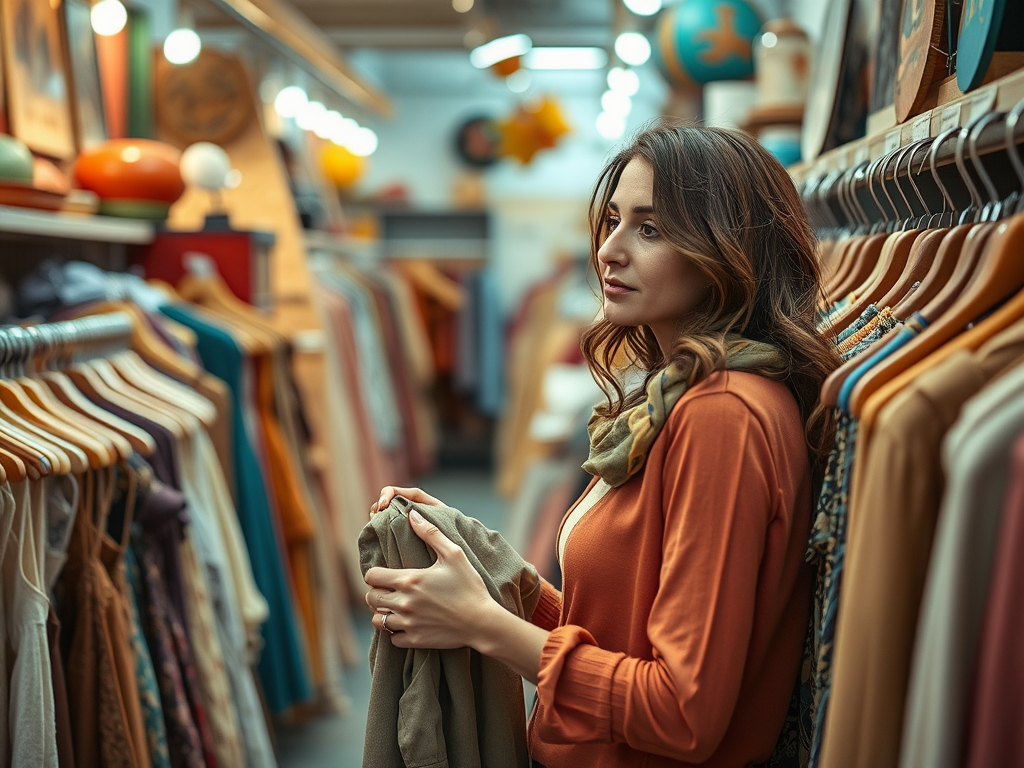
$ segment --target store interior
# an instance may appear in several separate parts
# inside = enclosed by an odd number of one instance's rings
[[[8,691],[44,691],[7,697],[6,765],[351,766],[362,765],[372,677],[366,660],[373,636],[357,542],[382,486],[418,486],[499,532],[552,585],[561,580],[554,544],[564,513],[587,487],[588,417],[602,396],[579,349],[580,335],[601,311],[601,288],[591,260],[590,198],[599,169],[639,130],[659,119],[749,132],[789,171],[816,234],[828,292],[821,315],[837,322],[839,351],[849,360],[923,312],[931,324],[920,345],[855,377],[829,381],[822,397],[860,429],[856,473],[878,481],[860,492],[863,545],[846,551],[846,515],[822,500],[809,550],[818,552],[819,670],[816,733],[806,750],[821,765],[1016,765],[991,756],[1024,753],[1008,722],[1024,716],[1020,660],[1006,680],[977,649],[1005,658],[1014,591],[998,590],[1016,558],[999,541],[1024,542],[1024,507],[989,517],[971,556],[949,571],[928,564],[963,533],[942,490],[960,482],[940,446],[956,412],[929,438],[922,465],[885,464],[881,405],[872,400],[958,353],[980,355],[992,337],[1021,325],[1024,233],[1024,5],[1006,0],[0,0],[0,517],[1,625],[33,627],[31,643],[0,636]],[[933,483],[928,515],[874,523],[912,482]],[[891,644],[878,657],[839,656],[845,647]],[[40,710],[49,724],[44,746],[27,736]],[[845,446],[832,457],[833,480],[854,460]],[[932,712],[933,698],[962,700],[958,712]],[[840,557],[850,598],[836,611]],[[1005,490],[1012,451],[996,460]],[[891,542],[918,541],[913,558]],[[981,705],[1004,700],[998,717]]]

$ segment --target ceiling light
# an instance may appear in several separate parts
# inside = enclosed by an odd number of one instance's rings
[[[275,111],[283,118],[292,118],[297,117],[300,112],[307,103],[308,99],[306,92],[301,88],[297,86],[289,86],[284,88],[279,92],[274,101]]]
[[[331,140],[340,146],[347,147],[355,134],[359,129],[358,123],[353,118],[343,118],[339,121],[336,121],[331,134]]]
[[[616,55],[625,63],[632,66],[640,66],[647,62],[651,54],[651,47],[649,42],[643,34],[638,32],[624,32],[617,37],[614,46]]]
[[[474,4],[474,0],[452,0],[452,6],[455,11],[459,13],[465,13],[473,9]]]
[[[532,42],[526,34],[517,34],[496,39],[474,49],[470,54],[470,61],[476,68],[486,69],[501,61],[514,57],[523,55],[532,48]]]
[[[632,106],[632,102],[629,96],[623,93],[609,90],[604,93],[601,99],[601,104],[604,111],[613,114],[626,116],[631,110]]]
[[[505,80],[506,84],[511,91],[515,93],[523,93],[527,91],[532,83],[532,79],[529,72],[523,69],[520,69],[508,76]]]
[[[124,5],[118,0],[100,0],[92,7],[90,16],[92,28],[96,34],[106,36],[116,35],[124,28],[127,22],[127,12]]]
[[[313,132],[318,137],[326,140],[330,138],[335,127],[334,121],[330,111],[325,110],[316,117],[313,123]]]
[[[765,48],[769,49],[775,47],[778,42],[778,38],[776,34],[772,32],[766,32],[761,38],[761,45]]]
[[[637,15],[644,16],[650,16],[655,14],[662,9],[662,0],[623,0],[625,6],[632,12]]]
[[[639,78],[635,71],[619,67],[613,67],[608,71],[607,81],[609,89],[630,96],[634,95],[638,92],[640,83]]]
[[[595,47],[542,47],[532,49],[523,56],[523,65],[530,69],[537,70],[583,70],[602,69],[607,63],[607,54],[604,49]]]
[[[378,146],[378,138],[375,132],[366,127],[360,127],[355,131],[348,144],[349,151],[358,156],[368,156],[374,153]]]
[[[296,117],[296,123],[301,129],[309,131],[313,130],[316,126],[318,121],[326,111],[326,107],[321,103],[317,101],[310,101],[303,106]]]
[[[623,116],[606,112],[602,112],[598,117],[596,123],[597,129],[601,136],[607,139],[617,139],[621,137],[625,130],[625,120]]]
[[[179,28],[171,32],[165,40],[163,48],[164,55],[168,62],[178,65],[186,64],[196,59],[201,50],[201,39],[193,29],[185,28]]]

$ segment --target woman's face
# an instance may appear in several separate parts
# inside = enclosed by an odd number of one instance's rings
[[[618,326],[649,326],[666,356],[671,352],[684,320],[699,307],[707,292],[710,281],[689,259],[675,251],[661,235],[659,228],[659,214],[653,207],[653,170],[646,160],[637,156],[627,164],[612,195],[606,212],[607,236],[597,255],[602,280],[604,317]]]

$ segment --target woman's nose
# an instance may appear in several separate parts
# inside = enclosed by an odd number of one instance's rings
[[[597,251],[597,256],[599,263],[606,264],[616,263],[619,264],[624,264],[628,258],[622,245],[621,238],[616,237],[617,231],[611,233]]]

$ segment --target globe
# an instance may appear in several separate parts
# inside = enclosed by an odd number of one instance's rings
[[[677,88],[690,89],[712,81],[749,79],[754,73],[752,50],[753,42],[762,26],[762,20],[753,6],[745,0],[682,0],[663,9],[657,25],[653,49],[655,62],[670,84]]]

